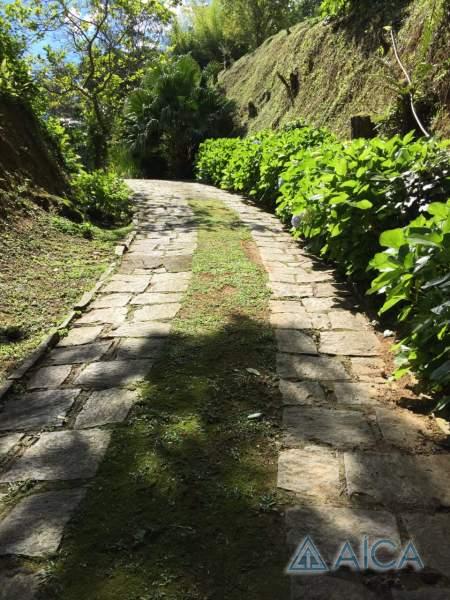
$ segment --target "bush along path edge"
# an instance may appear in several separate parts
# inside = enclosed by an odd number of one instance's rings
[[[339,272],[368,289],[373,281],[371,293],[381,295],[381,313],[389,326],[399,329],[400,342],[394,349],[398,358],[396,377],[412,370],[438,398],[441,409],[449,402],[450,366],[450,330],[448,323],[450,318],[448,265],[450,256],[450,161],[447,142],[416,140],[412,134],[385,139],[338,141],[327,131],[294,123],[279,132],[264,131],[244,139],[209,140],[201,146],[197,162],[197,176],[200,181],[249,196],[258,204],[274,209],[284,223],[292,223],[294,238],[302,237],[313,251],[334,263]]]

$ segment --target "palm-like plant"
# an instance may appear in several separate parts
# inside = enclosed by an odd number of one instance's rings
[[[200,143],[208,137],[220,137],[228,135],[232,132],[234,124],[233,114],[234,108],[231,102],[227,100],[204,80],[200,67],[191,56],[187,55],[174,59],[165,59],[148,70],[144,77],[140,88],[131,93],[125,104],[122,140],[144,174],[162,174],[161,158],[165,164],[168,175],[185,177],[191,175],[194,156]]]

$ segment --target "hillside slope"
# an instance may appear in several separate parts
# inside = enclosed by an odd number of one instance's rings
[[[0,99],[0,188],[8,188],[8,181],[11,175],[17,180],[28,179],[33,187],[41,188],[50,194],[65,196],[69,190],[68,179],[44,135],[41,126],[30,108],[16,98],[12,98],[2,95]]]
[[[237,101],[241,123],[251,132],[270,127],[275,128],[298,117],[316,125],[325,125],[342,137],[350,136],[350,117],[361,114],[370,115],[376,120],[396,111],[396,101],[399,96],[399,84],[404,84],[404,78],[394,57],[388,35],[384,30],[382,18],[376,17],[369,22],[345,20],[330,22],[309,21],[301,23],[289,31],[283,31],[268,40],[254,52],[243,57],[219,77],[227,96]],[[434,132],[450,137],[450,99],[448,70],[443,72],[450,49],[448,27],[435,28],[431,43],[427,35],[430,2],[426,0],[414,0],[399,14],[396,25],[399,30],[399,47],[402,58],[412,73],[423,59],[425,38],[427,37],[426,58],[436,65],[430,69],[426,101],[420,110]],[[401,115],[401,128],[409,130],[413,125],[409,115]],[[287,84],[294,90],[290,95]]]

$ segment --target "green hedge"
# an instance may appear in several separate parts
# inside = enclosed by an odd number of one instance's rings
[[[384,295],[386,300],[381,312],[388,312],[402,322],[405,338],[397,348],[401,374],[411,368],[420,373],[434,386],[444,388],[449,384],[448,375],[450,344],[450,325],[449,303],[444,300],[450,285],[449,263],[450,237],[448,229],[448,199],[450,195],[450,162],[446,144],[433,141],[415,140],[412,134],[385,139],[339,141],[326,130],[300,126],[277,132],[262,132],[244,139],[209,140],[200,147],[197,163],[198,180],[251,196],[258,203],[273,207],[284,222],[291,222],[293,235],[307,240],[312,250],[333,261],[342,272],[369,288],[377,270],[383,270],[373,283],[372,292]],[[390,288],[384,256],[391,258],[398,252],[398,262],[405,259],[406,263],[395,268]],[[383,249],[392,237],[387,231],[392,229],[401,230],[405,236],[403,244]],[[433,240],[411,236],[409,232],[421,227],[433,229]],[[422,260],[426,255],[426,269],[416,271]],[[430,282],[444,278],[443,284],[429,286]],[[439,220],[445,212],[447,219]]]

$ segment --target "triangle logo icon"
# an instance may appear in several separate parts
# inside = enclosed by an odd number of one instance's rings
[[[330,571],[328,567],[315,544],[310,536],[307,536],[299,545],[286,571],[288,575],[311,574],[318,574]]]

